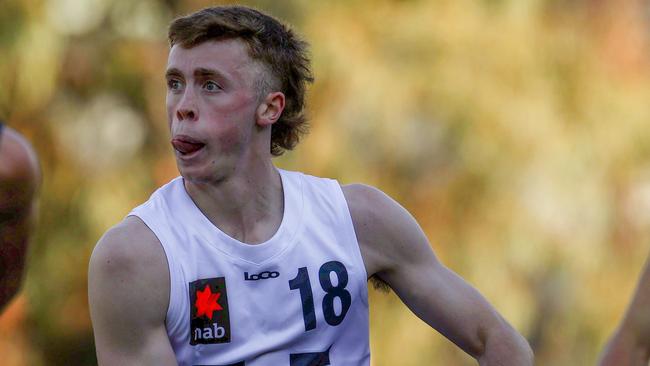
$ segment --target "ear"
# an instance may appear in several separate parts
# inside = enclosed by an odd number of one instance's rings
[[[261,103],[258,107],[256,114],[256,118],[257,124],[261,127],[269,126],[276,122],[281,116],[285,106],[285,95],[281,92],[274,92],[268,94]]]

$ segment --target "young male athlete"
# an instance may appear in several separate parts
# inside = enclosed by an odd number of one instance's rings
[[[40,172],[36,155],[30,144],[17,132],[5,126],[0,121],[0,312],[19,290],[23,274],[31,225],[35,212],[35,199],[40,181]]]
[[[650,360],[650,259],[646,264],[645,268],[638,282],[635,294],[621,323],[602,353],[599,366],[647,366]]]
[[[517,366],[532,365],[532,353],[526,341],[473,288],[438,261],[418,224],[404,208],[375,188],[359,184],[341,186],[335,181],[277,169],[271,158],[293,148],[304,128],[303,106],[306,85],[311,79],[305,44],[276,19],[244,6],[210,8],[175,20],[169,28],[170,49],[166,74],[168,91],[166,101],[172,144],[181,176],[158,189],[150,199],[102,237],[91,256],[89,274],[89,301],[100,365],[149,365],[348,366],[369,365],[367,280],[374,276],[386,282],[412,311],[484,365]]]

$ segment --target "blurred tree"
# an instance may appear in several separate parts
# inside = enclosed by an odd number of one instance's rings
[[[533,343],[540,364],[565,365],[592,364],[602,343],[620,317],[647,252],[650,231],[650,129],[647,3],[640,1],[551,1],[529,0],[440,1],[338,0],[325,2],[257,0],[248,2],[290,22],[311,43],[316,82],[310,93],[311,132],[295,151],[276,160],[281,167],[377,185],[404,204],[420,221],[442,261],[478,287]],[[44,174],[40,223],[35,239],[25,291],[0,318],[0,354],[7,365],[91,365],[96,363],[86,300],[86,273],[89,254],[101,234],[177,173],[167,141],[164,74],[167,53],[166,26],[173,17],[215,3],[201,0],[21,0],[2,0],[0,6],[0,116],[30,138],[42,158]],[[410,314],[395,296],[371,292],[373,365],[470,365],[473,361]]]

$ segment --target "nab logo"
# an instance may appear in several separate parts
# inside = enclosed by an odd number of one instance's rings
[[[230,343],[230,325],[225,277],[217,277],[219,278],[200,279],[189,284],[190,310],[190,345],[204,344],[225,343]]]
[[[280,276],[279,272],[273,271],[264,271],[258,274],[253,274],[249,276],[248,272],[244,272],[244,280],[249,281],[255,281],[263,279],[276,278]]]

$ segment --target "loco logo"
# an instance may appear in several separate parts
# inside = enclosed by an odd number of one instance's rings
[[[248,272],[244,272],[244,280],[249,281],[255,281],[264,279],[275,278],[279,277],[279,272],[275,271],[264,271],[257,274],[251,274],[250,276]]]

